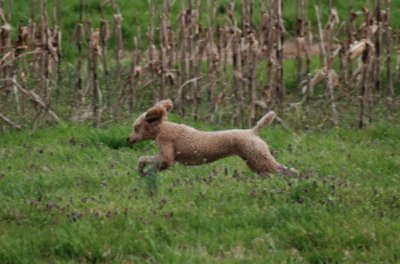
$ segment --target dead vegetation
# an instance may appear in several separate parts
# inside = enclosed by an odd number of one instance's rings
[[[77,52],[74,80],[70,80],[69,86],[62,86],[61,13],[61,3],[53,0],[53,10],[51,19],[47,13],[47,0],[31,1],[31,19],[28,25],[10,25],[8,21],[11,15],[10,6],[0,6],[0,101],[1,123],[18,129],[22,128],[12,118],[24,123],[36,125],[43,117],[51,116],[54,120],[61,120],[53,109],[53,100],[69,102],[75,110],[71,115],[74,120],[92,119],[95,125],[101,123],[105,112],[115,117],[123,111],[134,112],[137,104],[146,98],[155,101],[170,97],[175,101],[179,114],[197,119],[207,117],[212,123],[219,123],[221,112],[225,112],[235,126],[246,127],[254,123],[262,112],[284,105],[287,101],[284,61],[286,56],[295,55],[298,87],[296,97],[301,96],[300,104],[307,106],[313,98],[316,85],[325,89],[325,100],[329,106],[331,123],[336,126],[341,122],[336,103],[338,98],[349,97],[350,101],[359,100],[359,126],[364,127],[371,119],[374,100],[380,97],[386,98],[387,116],[391,118],[394,105],[394,83],[400,83],[400,70],[394,71],[392,55],[397,49],[397,65],[400,65],[400,48],[390,24],[390,0],[374,0],[374,7],[366,7],[359,11],[354,10],[349,0],[349,18],[340,18],[331,1],[328,1],[328,21],[322,21],[322,8],[315,6],[319,25],[313,26],[308,19],[306,0],[297,0],[295,39],[285,40],[287,35],[283,19],[284,5],[282,0],[269,0],[256,5],[254,0],[242,1],[240,5],[233,0],[226,4],[210,1],[181,0],[179,17],[173,17],[171,10],[172,1],[165,0],[161,6],[149,0],[149,24],[136,27],[139,34],[146,31],[146,39],[133,38],[134,46],[130,56],[124,56],[125,52],[122,30],[123,18],[116,0],[101,2],[101,21],[98,27],[93,25],[84,1],[80,0],[80,21],[77,21],[74,39]],[[111,5],[114,12],[113,25],[109,25],[103,11],[104,5]],[[317,44],[321,68],[312,72],[311,61],[316,52]],[[260,12],[260,21],[255,23],[254,12]],[[129,67],[124,67],[124,61],[129,61]],[[177,26],[173,27],[173,20],[178,20]],[[13,40],[12,30],[17,30]],[[114,61],[108,56],[113,53]]]

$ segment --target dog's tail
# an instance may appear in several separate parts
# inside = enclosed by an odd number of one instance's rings
[[[264,127],[270,124],[274,120],[276,116],[275,112],[271,111],[270,111],[259,120],[254,128],[252,129],[255,134],[258,134],[259,130]]]

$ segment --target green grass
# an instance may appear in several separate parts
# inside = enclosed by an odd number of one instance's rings
[[[389,126],[384,123],[375,124],[366,130],[342,129],[307,133],[286,131],[278,125],[262,130],[262,137],[267,141],[278,160],[299,169],[304,175],[300,179],[275,177],[262,179],[252,173],[239,158],[230,158],[199,167],[186,167],[179,165],[157,175],[157,194],[150,196],[148,182],[136,173],[135,164],[139,156],[152,154],[157,151],[154,143],[144,142],[132,148],[124,142],[131,126],[126,123],[97,129],[82,125],[76,125],[31,131],[3,133],[0,139],[0,263],[92,262],[131,263],[293,263],[301,262],[312,263],[376,263],[380,262],[393,263],[400,261],[400,196],[398,185],[400,178],[400,145],[399,126]],[[181,120],[173,115],[173,119],[207,129],[213,129],[205,124]]]

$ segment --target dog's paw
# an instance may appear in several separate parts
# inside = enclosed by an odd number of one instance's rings
[[[140,176],[145,176],[145,172],[144,170],[146,166],[148,163],[148,157],[140,157],[138,161],[136,166],[136,170],[137,170]]]
[[[289,168],[288,171],[289,172],[291,176],[299,176],[300,174],[301,173],[297,170],[293,168]]]
[[[278,170],[279,174],[283,175],[284,176],[289,176],[293,177],[294,176],[296,177],[300,175],[299,171],[295,170],[297,169],[292,168],[288,168],[285,166],[280,164]]]

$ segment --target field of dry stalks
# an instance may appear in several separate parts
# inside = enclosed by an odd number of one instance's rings
[[[310,9],[311,2],[297,0],[294,6],[296,16],[294,30],[289,33],[285,27],[284,13],[294,11],[285,9],[286,2],[281,0],[257,1],[177,1],[147,2],[146,24],[134,26],[134,36],[127,36],[123,31],[124,20],[117,0],[88,5],[84,0],[74,3],[80,18],[74,22],[74,36],[66,36],[61,33],[72,31],[60,22],[65,15],[59,1],[31,1],[29,21],[12,24],[12,0],[1,3],[0,52],[0,121],[3,129],[10,127],[17,129],[35,127],[53,122],[89,120],[95,125],[126,115],[163,98],[173,98],[179,115],[197,119],[207,119],[216,125],[227,119],[232,125],[245,127],[253,123],[265,110],[274,109],[291,113],[300,109],[304,116],[329,126],[339,126],[347,113],[358,127],[365,127],[379,112],[379,118],[393,119],[399,105],[397,96],[400,82],[400,50],[397,29],[391,27],[391,1],[376,0],[361,9],[353,9],[353,1],[349,1],[346,13],[339,14],[332,0]],[[75,51],[75,56],[63,56],[62,44]],[[94,16],[93,5],[100,18],[94,24],[90,19]],[[113,10],[112,16],[103,11],[108,8]],[[317,23],[311,23],[310,16],[315,16]],[[131,38],[134,44],[126,47]]]

